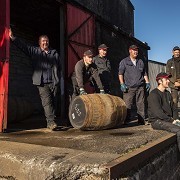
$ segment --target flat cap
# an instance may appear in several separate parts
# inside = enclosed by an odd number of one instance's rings
[[[100,44],[102,45],[99,45],[98,49],[107,49],[109,47],[104,44]]]
[[[180,50],[179,46],[175,46],[173,49],[173,51]]]
[[[130,47],[129,45],[129,49],[134,49],[132,50],[139,49],[139,47],[135,45],[131,45]]]
[[[84,52],[84,56],[93,56],[93,54],[91,50],[88,50]]]

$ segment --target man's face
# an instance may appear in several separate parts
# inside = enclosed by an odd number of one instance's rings
[[[86,65],[88,65],[92,64],[92,60],[93,60],[92,56],[84,56],[83,58]]]
[[[107,49],[105,48],[103,49],[99,49],[99,53],[100,57],[105,57],[107,54]]]
[[[129,51],[130,57],[136,59],[138,55],[138,49],[130,49]]]
[[[170,82],[168,78],[163,78],[159,80],[159,82],[162,86],[164,88],[168,88],[169,86],[169,82]]]
[[[42,37],[41,39],[40,37],[39,44],[39,45],[42,50],[48,50],[49,44],[49,39],[46,37]]]
[[[176,58],[180,57],[180,50],[176,50],[172,52],[174,53],[173,54],[174,58]]]

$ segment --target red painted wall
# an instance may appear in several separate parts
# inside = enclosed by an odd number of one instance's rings
[[[8,83],[9,65],[9,41],[8,30],[10,23],[10,1],[8,0],[0,0],[0,132],[7,128],[7,111],[8,93]]]

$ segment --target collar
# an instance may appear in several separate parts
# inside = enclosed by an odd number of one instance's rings
[[[172,58],[175,60],[173,61],[179,62],[180,61],[180,57],[176,58]]]
[[[102,56],[98,55],[99,58],[104,59],[106,58],[104,57],[100,57]]]
[[[50,54],[51,52],[50,48],[48,51],[42,50],[39,46],[39,50],[42,52],[45,52],[46,54]]]
[[[126,61],[127,64],[132,66],[133,65],[134,65],[130,57],[130,55],[127,59],[127,63]],[[137,58],[136,61],[136,65],[138,61],[138,60]]]

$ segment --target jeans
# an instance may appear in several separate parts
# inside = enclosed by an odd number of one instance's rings
[[[52,123],[55,119],[55,113],[57,106],[57,96],[56,98],[57,94],[58,86],[55,86],[51,83],[47,84],[45,84],[41,86],[37,86],[37,87],[39,91],[40,96],[43,108],[44,108],[44,111],[47,123],[48,124]]]
[[[172,122],[168,122],[161,120],[157,119],[159,120],[157,120],[153,122],[151,122],[151,125],[153,129],[161,130],[165,130],[169,132],[176,133],[177,135],[177,141],[179,150],[180,152],[180,127],[171,123]]]

